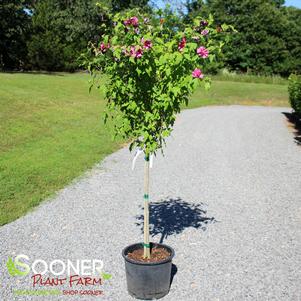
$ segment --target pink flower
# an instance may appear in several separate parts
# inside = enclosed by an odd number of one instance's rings
[[[131,17],[130,20],[131,24],[135,27],[137,27],[139,22],[138,18],[135,16],[133,17]]]
[[[200,57],[205,58],[207,58],[209,54],[209,51],[203,46],[202,46],[197,49],[197,53]]]
[[[110,48],[110,44],[105,45],[103,42],[102,42],[99,47],[99,49],[102,53],[106,52],[107,49]]]
[[[197,68],[192,72],[192,76],[195,78],[199,78],[202,79],[204,76],[201,70]]]
[[[136,51],[135,56],[137,58],[141,58],[143,53],[143,50],[140,48]]]
[[[181,51],[183,50],[186,45],[186,39],[184,36],[178,46],[178,50]]]
[[[205,36],[209,33],[209,30],[205,29],[206,30],[202,30],[201,33],[204,37]]]
[[[129,55],[135,58],[141,58],[143,54],[143,51],[140,47],[137,51],[135,46],[131,46],[130,50]]]
[[[134,25],[132,26],[137,27],[139,23],[139,21],[137,17],[135,16],[133,17],[131,17],[131,18],[124,21],[123,23],[125,26]]]
[[[135,46],[131,46],[129,54],[131,55],[129,56],[135,57],[136,53],[136,51]]]
[[[145,49],[149,49],[152,48],[152,42],[150,40],[146,40],[144,41],[143,39],[143,46]]]
[[[125,26],[127,26],[131,25],[131,20],[129,19],[127,20],[126,20],[123,22]]]

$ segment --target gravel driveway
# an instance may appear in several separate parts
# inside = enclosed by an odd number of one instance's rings
[[[278,108],[229,106],[225,107],[209,107],[184,111],[178,118],[173,135],[169,139],[165,157],[158,156],[151,171],[151,200],[156,202],[162,200],[162,205],[152,203],[153,241],[161,241],[175,248],[174,273],[170,294],[161,300],[167,301],[234,300],[273,300],[296,301],[301,300],[301,147],[295,144],[293,134],[288,127],[283,112],[290,109]],[[19,300],[105,300],[124,301],[133,299],[127,295],[123,260],[121,256],[122,247],[142,240],[141,228],[143,159],[139,156],[135,170],[131,170],[132,155],[124,148],[106,158],[104,162],[58,193],[56,197],[44,203],[31,213],[10,224],[0,227],[0,290],[0,300],[6,301]],[[31,262],[36,259],[53,260],[101,259],[104,263],[104,271],[113,274],[101,287],[104,295],[99,297],[76,296],[34,297],[14,297],[12,291],[16,289],[32,289],[31,273],[24,277],[10,277],[4,264],[9,256],[14,257],[18,254],[27,254]]]

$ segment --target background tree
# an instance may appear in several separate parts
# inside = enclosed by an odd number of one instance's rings
[[[297,73],[301,74],[301,10],[293,7],[286,7],[282,9],[286,15],[287,22],[286,23],[286,30],[284,36],[287,51],[285,59],[283,63],[283,71],[282,73],[286,74],[293,73]]]
[[[65,70],[72,71],[78,67],[77,59],[80,53],[87,47],[88,41],[95,41],[100,38],[101,30],[101,24],[107,21],[105,10],[96,5],[96,0],[89,1],[81,0],[70,1],[54,0],[43,0],[36,3],[34,10],[32,19],[33,27],[33,33],[28,45],[30,61],[34,69],[53,70]]]
[[[158,2],[153,0],[28,0],[2,0],[0,7],[0,68],[21,70],[30,69],[56,71],[72,71],[79,68],[78,56],[86,49],[89,42],[95,42],[99,40],[103,30],[102,25],[112,25],[109,15],[135,7],[139,7],[143,12],[152,14],[154,21],[158,23],[164,14],[165,28],[170,28],[172,34],[180,30],[187,24],[193,25],[193,19],[198,16],[207,19],[210,14],[214,15],[217,27],[224,23],[233,25],[237,31],[232,37],[231,42],[227,45],[219,62],[204,67],[205,72],[216,72],[224,66],[231,70],[264,74],[278,74],[286,76],[293,72],[301,73],[301,10],[293,7],[284,7],[284,0],[162,0],[162,3],[172,5],[155,13],[154,8],[158,7]],[[176,10],[181,13],[172,14]],[[101,2],[97,7],[96,2]]]
[[[26,42],[29,37],[31,26],[31,19],[29,10],[31,7],[31,1],[19,0],[2,0],[0,7],[0,69],[22,69],[26,63],[27,50],[26,46]]]
[[[206,8],[205,4],[203,0],[186,0],[185,5],[186,10],[184,13],[182,10],[182,14],[184,18],[184,21],[189,23],[189,22],[191,23],[193,19],[197,16],[205,16],[209,15],[204,13],[204,9]]]
[[[238,32],[232,36],[231,42],[227,46],[224,51],[225,65],[230,69],[245,72],[249,72],[265,74],[279,74],[287,76],[293,70],[300,70],[299,63],[293,63],[299,61],[301,53],[297,52],[299,40],[298,36],[301,29],[300,25],[299,9],[283,7],[284,0],[207,0],[205,3],[200,0],[192,0],[187,2],[188,16],[194,16],[198,14],[207,16],[212,13],[218,25],[224,23],[233,25]],[[294,58],[291,57],[294,53]]]
[[[28,45],[30,61],[34,69],[51,70],[63,70],[72,71],[78,68],[78,56],[86,49],[89,42],[96,42],[102,33],[102,24],[109,24],[108,13],[115,12],[137,6],[143,7],[147,10],[151,9],[147,5],[148,0],[129,0],[125,1],[115,0],[108,1],[86,0],[76,0],[72,1],[62,0],[41,0],[36,2],[34,7],[32,19],[33,33]]]
[[[117,12],[122,11],[126,9],[130,9],[135,7],[139,7],[141,9],[146,11],[150,11],[150,6],[148,6],[148,0],[111,0],[111,4],[112,12]]]

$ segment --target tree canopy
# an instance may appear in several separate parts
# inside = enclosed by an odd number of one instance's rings
[[[23,67],[25,59],[27,54],[26,47],[26,42],[29,38],[31,22],[31,18],[27,10],[30,7],[31,3],[30,1],[21,0],[2,0],[0,7],[0,68],[5,69],[12,69],[16,68],[19,69]]]
[[[0,7],[0,68],[5,70],[10,69],[24,70],[25,69],[74,71],[79,68],[78,56],[85,51],[89,43],[99,41],[103,33],[103,25],[112,25],[111,15],[137,7],[141,11],[155,16],[155,20],[159,20],[162,13],[170,12],[176,7],[182,12],[176,15],[171,13],[163,21],[176,32],[188,24],[192,24],[192,20],[196,17],[208,18],[211,13],[215,19],[217,28],[224,23],[235,26],[236,32],[232,36],[230,43],[226,46],[223,56],[218,64],[210,65],[210,72],[216,71],[222,66],[234,71],[264,74],[279,74],[285,76],[295,72],[301,73],[301,9],[284,6],[284,0],[196,0],[162,1],[174,4],[165,10],[155,11],[156,1],[142,0],[17,0],[2,0]],[[185,8],[179,4],[183,3]]]
[[[207,16],[212,13],[217,22],[217,25],[224,23],[233,25],[237,32],[232,36],[232,40],[225,51],[225,64],[229,69],[245,72],[249,71],[254,73],[287,75],[292,72],[300,71],[300,61],[301,57],[300,46],[301,27],[300,24],[300,9],[283,7],[284,0],[207,0],[205,4],[203,0],[187,1],[188,16],[200,14]]]

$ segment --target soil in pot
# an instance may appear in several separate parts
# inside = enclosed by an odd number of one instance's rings
[[[143,258],[143,248],[134,250],[134,251],[128,253],[127,256],[129,258],[135,261],[142,262],[159,262],[164,260],[168,258],[171,254],[164,248],[155,246],[155,247],[151,249],[151,257],[150,259],[146,258]]]

